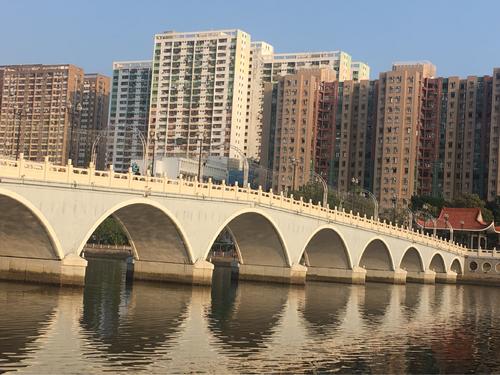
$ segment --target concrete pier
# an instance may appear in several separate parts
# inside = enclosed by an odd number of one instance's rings
[[[262,281],[273,282],[288,284],[298,284],[300,285],[305,284],[306,279],[307,267],[298,264],[291,267],[283,267],[260,265],[239,264],[238,273],[238,280]]]
[[[416,271],[407,271],[406,280],[406,282],[418,283],[429,284],[435,284],[436,278],[436,274],[435,272],[430,270],[425,270],[427,271],[414,272]]]
[[[44,283],[60,285],[83,286],[85,281],[85,273],[87,264],[86,260],[76,255],[67,255],[63,260],[58,260],[30,258],[10,257],[4,256],[0,257],[0,279],[5,280],[9,280]]]
[[[405,284],[406,282],[407,271],[399,268],[393,271],[391,270],[378,270],[366,269],[366,281],[371,282],[378,282],[394,284]]]
[[[452,271],[449,271],[445,273],[436,272],[436,274],[435,279],[436,283],[455,284],[457,280],[457,273]]]
[[[308,267],[307,273],[306,277],[308,281],[314,281],[335,282],[353,284],[365,284],[366,270],[360,267],[355,267],[352,269],[340,269],[332,268],[312,267]]]
[[[193,264],[184,264],[146,261],[134,260],[134,279],[141,280],[174,282],[198,285],[211,285],[212,276],[214,265],[207,261],[198,261]]]

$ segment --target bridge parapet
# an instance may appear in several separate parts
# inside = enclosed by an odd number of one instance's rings
[[[116,173],[111,169],[104,171],[95,170],[92,164],[87,168],[75,168],[70,163],[66,166],[59,166],[49,163],[48,158],[42,163],[23,160],[22,153],[19,160],[0,159],[0,177],[5,178],[21,179],[25,181],[43,181],[49,183],[70,185],[76,188],[81,186],[140,191],[146,196],[157,194],[192,196],[203,198],[250,202],[256,205],[266,206],[310,217],[317,217],[332,223],[341,223],[376,232],[463,256],[467,254],[467,249],[461,245],[436,237],[418,232],[405,227],[346,212],[336,208],[323,207],[320,203],[316,204],[291,197],[286,197],[281,193],[276,195],[272,191],[264,192],[261,188],[255,189],[235,185],[215,184],[210,181],[203,183],[181,179],[169,179],[165,177],[154,177],[133,175],[130,169],[128,173]]]

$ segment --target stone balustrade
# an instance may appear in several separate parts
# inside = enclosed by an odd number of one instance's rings
[[[74,188],[85,187],[140,191],[146,196],[157,194],[192,196],[203,199],[233,200],[271,207],[301,215],[316,217],[332,223],[341,223],[403,239],[413,243],[423,244],[437,249],[463,256],[468,254],[467,249],[461,245],[440,238],[414,231],[408,228],[350,213],[334,208],[324,207],[319,203],[307,202],[289,197],[285,197],[282,193],[264,192],[261,188],[253,189],[249,187],[231,186],[224,184],[215,184],[210,181],[202,183],[180,179],[134,175],[130,169],[128,173],[116,173],[111,169],[104,171],[96,170],[92,164],[87,168],[77,168],[71,165],[71,160],[67,166],[52,165],[46,157],[45,162],[33,162],[25,160],[21,154],[19,160],[0,159],[0,177],[5,178],[11,178],[29,181],[40,181],[57,184],[68,184]]]

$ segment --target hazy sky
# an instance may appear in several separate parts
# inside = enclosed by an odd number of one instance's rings
[[[253,41],[262,40],[272,44],[277,52],[325,51],[341,49],[351,54],[353,59],[367,62],[372,68],[371,78],[377,78],[379,71],[389,70],[393,61],[412,60],[429,60],[437,65],[438,75],[478,75],[491,74],[494,66],[500,66],[500,0],[419,0],[356,0],[300,0],[245,0],[162,0],[0,0],[0,64],[41,63],[72,63],[83,67],[86,72],[110,73],[113,60],[151,59],[154,34],[165,30],[188,31],[227,28],[239,28],[251,34]]]

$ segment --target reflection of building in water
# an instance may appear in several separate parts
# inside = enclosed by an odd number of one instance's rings
[[[84,291],[84,298],[83,315],[80,323],[89,341],[93,343],[91,351],[84,353],[92,358],[101,357],[104,351],[109,357],[109,365],[126,364],[130,367],[140,368],[150,364],[160,357],[156,353],[162,348],[169,347],[169,341],[178,335],[180,327],[186,316],[191,295],[190,288],[180,285],[160,285],[135,283],[131,291],[125,283],[125,262],[105,261],[101,260],[90,262],[87,271],[87,285]]]
[[[227,353],[241,353],[242,349],[255,351],[262,350],[266,347],[279,323],[287,299],[286,286],[260,283],[240,283],[236,285],[231,283],[229,270],[221,269],[218,275],[216,271],[213,279],[217,286],[212,285],[212,304],[208,319],[208,324],[211,332],[223,346]]]
[[[37,348],[30,345],[45,333],[52,323],[58,302],[59,289],[35,286],[27,286],[24,284],[0,283],[0,312],[0,374],[4,369],[15,368],[15,364],[20,362],[29,357],[33,356]]]

